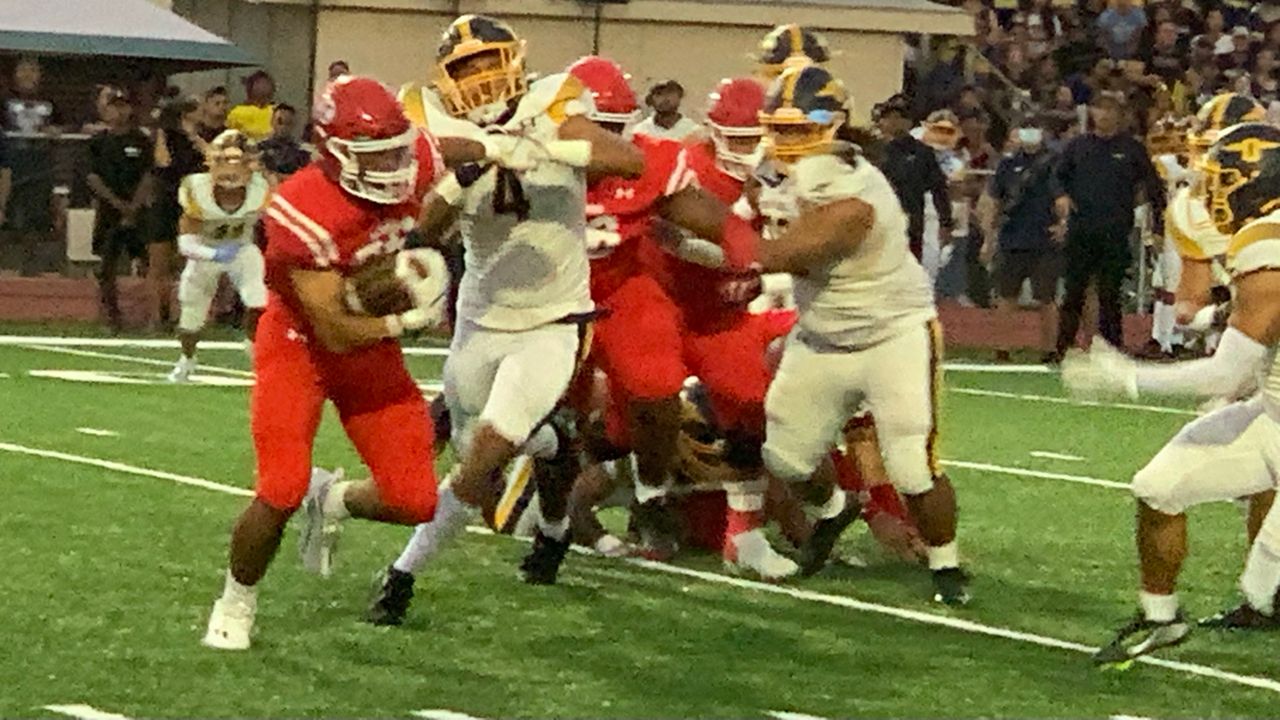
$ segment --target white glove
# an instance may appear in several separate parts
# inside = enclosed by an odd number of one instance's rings
[[[1133,400],[1138,398],[1136,363],[1100,338],[1095,337],[1089,352],[1072,351],[1063,359],[1061,372],[1062,382],[1071,395],[1086,399],[1122,396]]]
[[[498,165],[518,172],[530,170],[549,159],[546,150],[541,144],[529,139],[519,136],[499,134],[484,135],[480,141],[485,147],[487,160]]]
[[[448,295],[450,276],[443,256],[435,249],[416,249],[402,251],[396,255],[396,276],[405,284],[413,298],[415,307],[399,317],[406,329],[418,329],[439,323],[443,318]]]

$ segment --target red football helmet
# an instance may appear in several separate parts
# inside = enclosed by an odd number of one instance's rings
[[[765,90],[759,82],[750,78],[724,79],[710,96],[710,107],[706,115],[721,170],[737,178],[745,179],[751,171],[756,147],[763,135],[763,128],[759,121],[759,112],[764,108]]]
[[[568,69],[568,73],[580,81],[594,97],[595,110],[588,116],[593,122],[628,125],[639,118],[639,105],[635,94],[629,83],[629,77],[615,62],[599,56],[586,56],[573,63]]]
[[[399,103],[389,89],[371,78],[347,75],[330,82],[316,104],[314,120],[322,162],[327,172],[349,194],[380,204],[397,204],[409,198],[416,183],[418,166],[414,145],[420,131],[411,124]]]

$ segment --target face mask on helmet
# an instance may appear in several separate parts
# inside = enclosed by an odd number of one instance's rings
[[[1249,123],[1224,130],[1203,161],[1206,206],[1219,233],[1230,235],[1238,232],[1245,224],[1268,215],[1280,207],[1280,129],[1260,123]]]
[[[833,146],[837,132],[845,124],[847,116],[847,93],[843,85],[821,66],[810,65],[803,68],[786,70],[774,83],[758,117],[764,129],[763,147],[766,155],[785,165],[808,156],[829,152]]]
[[[418,130],[411,128],[400,135],[383,139],[357,139],[327,138],[325,147],[339,165],[338,180],[343,189],[354,196],[380,204],[398,204],[411,198],[417,180],[418,165],[413,146]]]
[[[440,61],[439,72],[435,85],[443,105],[451,115],[482,125],[493,124],[508,111],[511,102],[526,94],[528,81],[524,68],[523,43],[519,41],[499,42],[487,42],[472,40],[457,45]]]
[[[739,180],[745,180],[753,170],[764,133],[763,127],[744,128],[721,126],[709,123],[711,127],[711,136],[716,149],[717,163],[722,171]]]
[[[759,115],[764,103],[764,91],[758,83],[748,78],[724,80],[710,97],[710,107],[707,113],[707,122],[717,155],[717,164],[722,171],[740,180],[745,180],[758,162],[759,145],[765,131],[760,124]]]
[[[210,142],[205,154],[205,161],[215,186],[224,189],[239,189],[248,185],[256,168],[257,154],[255,145],[237,130],[227,130]]]

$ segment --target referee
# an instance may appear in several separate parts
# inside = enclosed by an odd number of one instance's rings
[[[1112,95],[1098,93],[1090,104],[1092,131],[1071,141],[1063,151],[1056,174],[1059,190],[1056,204],[1059,215],[1069,217],[1064,251],[1065,267],[1065,291],[1055,352],[1050,359],[1059,360],[1076,339],[1087,289],[1094,282],[1099,303],[1099,334],[1115,347],[1123,346],[1121,285],[1132,260],[1130,241],[1138,190],[1143,190],[1156,218],[1162,218],[1166,191],[1142,143],[1122,130],[1122,103]]]

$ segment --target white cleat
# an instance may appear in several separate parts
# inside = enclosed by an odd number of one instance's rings
[[[333,484],[344,479],[344,473],[340,468],[331,472],[320,468],[313,468],[308,492],[303,504],[304,524],[299,543],[299,550],[302,563],[307,571],[326,577],[331,576],[333,557],[341,530],[340,521],[327,517],[324,512],[325,502]]]
[[[197,363],[195,359],[184,356],[180,357],[177,363],[168,376],[168,382],[179,384],[184,384],[189,382],[197,367]]]
[[[797,574],[800,568],[795,562],[774,550],[760,528],[735,535],[730,541],[732,547],[726,550],[725,561],[727,568],[736,574],[746,574],[753,575],[767,582],[780,582]]]
[[[209,620],[207,631],[201,644],[214,649],[242,651],[251,648],[251,635],[255,618],[256,607],[250,604],[220,599],[215,602]]]

